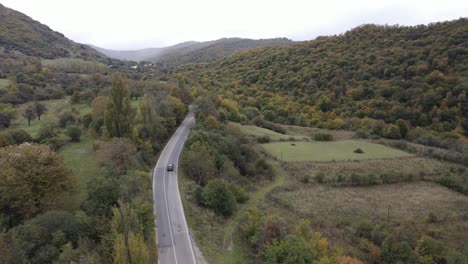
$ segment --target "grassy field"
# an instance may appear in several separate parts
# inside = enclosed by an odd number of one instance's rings
[[[99,171],[98,165],[96,160],[95,153],[93,150],[93,141],[90,137],[82,137],[80,142],[68,144],[61,149],[60,152],[62,156],[67,167],[71,169],[75,175],[79,180],[79,193],[76,194],[76,196],[78,204],[86,198],[86,184],[91,177],[98,175]]]
[[[349,140],[342,140],[344,141],[322,142],[279,142],[264,144],[263,147],[275,157],[284,161],[333,161],[356,160],[391,158],[404,157],[412,155],[402,151],[381,145],[363,141]],[[365,152],[361,154],[353,153],[356,148],[360,148]]]
[[[41,115],[41,120],[35,119],[31,121],[31,125],[29,127],[27,120],[22,115],[27,106],[29,106],[31,103],[22,104],[17,107],[18,113],[18,117],[13,123],[13,128],[20,128],[31,134],[34,138],[36,136],[39,129],[43,124],[45,124],[58,121],[60,116],[63,112],[70,111],[77,113],[77,115],[82,116],[86,114],[91,112],[91,107],[87,104],[78,104],[70,105],[69,98],[53,100],[41,101],[44,105],[45,104],[48,110],[42,117]],[[132,100],[131,104],[134,109],[137,109],[139,104],[140,100]]]
[[[305,175],[311,176],[311,182],[314,176],[321,172],[323,173],[325,182],[336,179],[338,175],[363,174],[372,174],[376,175],[387,174],[391,176],[409,175],[413,175],[413,179],[435,180],[446,175],[462,174],[466,170],[463,166],[446,162],[436,160],[425,157],[414,156],[409,157],[390,159],[375,159],[351,161],[329,162],[288,162],[283,164],[284,169],[288,172],[292,179],[297,182],[301,181]]]
[[[44,104],[48,110],[42,117],[41,115],[41,120],[36,119],[31,120],[31,124],[29,127],[28,124],[27,119],[22,116],[22,114],[24,111],[31,103],[22,104],[17,107],[18,111],[18,118],[13,122],[13,127],[22,129],[29,133],[34,137],[36,136],[39,129],[43,124],[45,124],[58,121],[60,114],[66,111],[73,111],[78,113],[81,115],[90,112],[91,108],[85,104],[77,104],[70,107],[69,98],[63,98],[65,99],[49,100],[40,102]]]
[[[451,247],[463,251],[463,246],[466,241],[466,230],[467,222],[464,216],[468,210],[468,197],[433,183],[425,182],[414,182],[382,185],[369,187],[333,187],[313,184],[305,185],[292,185],[288,187],[278,188],[269,194],[270,200],[264,210],[270,214],[274,213],[293,218],[306,218],[310,220],[314,229],[321,232],[336,245],[342,247],[347,254],[359,254],[358,245],[353,242],[354,233],[349,231],[359,222],[365,220],[375,223],[389,224],[407,232],[421,235],[425,233],[436,232],[438,238]],[[434,214],[438,220],[433,223],[427,221],[429,214]]]
[[[240,128],[240,130],[244,133],[248,135],[254,136],[256,137],[269,136],[271,140],[276,141],[283,140],[287,141],[292,139],[297,140],[304,140],[304,138],[308,138],[307,136],[293,135],[284,134],[278,133],[274,131],[256,126],[250,125],[242,125],[238,123],[230,123]]]
[[[7,79],[0,79],[0,89],[5,88],[9,85],[10,81]]]

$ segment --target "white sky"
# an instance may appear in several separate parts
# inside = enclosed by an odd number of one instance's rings
[[[114,0],[0,0],[3,5],[17,10],[81,43],[87,43],[110,49],[134,49],[165,46],[191,40],[202,41],[218,39],[224,37],[268,38],[277,37],[285,37],[295,40],[309,40],[321,35],[329,35],[342,33],[352,28],[365,23],[411,25],[450,20],[468,16],[468,0],[341,0],[325,0],[321,1],[309,0],[230,0],[134,0],[130,1]]]

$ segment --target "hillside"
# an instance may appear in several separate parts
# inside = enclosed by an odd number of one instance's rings
[[[7,53],[14,51],[29,56],[47,59],[52,59],[64,57],[71,57],[87,59],[104,59],[105,56],[84,45],[73,42],[60,33],[52,30],[47,26],[17,11],[0,5],[0,38],[0,49]]]
[[[262,39],[258,40],[238,38],[225,38],[213,41],[199,42],[190,41],[167,47],[161,48],[152,48],[137,50],[129,50],[123,51],[113,50],[109,50],[93,46],[96,50],[112,58],[124,60],[145,61],[155,62],[165,67],[173,67],[193,63],[208,62],[228,56],[237,52],[263,46],[276,46],[289,45],[294,42],[285,38],[267,39]]]
[[[236,107],[228,104],[224,107],[228,116],[237,120],[245,118],[246,112],[262,114],[266,120],[280,123],[302,125],[315,125],[320,127],[362,130],[383,135],[395,128],[385,127],[375,120],[384,120],[388,125],[402,119],[411,127],[424,127],[437,132],[452,132],[468,134],[468,105],[467,101],[468,85],[468,20],[464,18],[454,21],[411,27],[364,25],[337,36],[323,37],[289,46],[263,48],[239,53],[220,61],[204,66],[186,67],[185,72],[207,89],[222,94],[223,98],[231,99],[239,104],[240,113],[235,111]],[[392,138],[406,135],[387,135]]]

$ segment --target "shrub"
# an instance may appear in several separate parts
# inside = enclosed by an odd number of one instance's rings
[[[388,125],[384,132],[383,136],[390,139],[399,139],[401,138],[400,129],[398,126],[394,125]]]
[[[203,198],[202,194],[203,188],[201,186],[197,186],[193,192],[192,191],[192,195],[194,199],[199,206],[204,206]]]
[[[360,148],[355,149],[353,152],[358,154],[362,154],[365,152]]]
[[[366,131],[362,130],[357,130],[359,131],[356,131],[353,137],[355,138],[366,139],[369,137],[368,133]]]
[[[249,195],[248,194],[242,187],[235,185],[231,185],[231,190],[234,195],[237,202],[240,203],[244,203],[249,199]]]
[[[57,136],[56,132],[55,131],[56,128],[54,124],[49,123],[41,126],[38,132],[37,139],[40,142],[44,141],[45,139],[49,139]]]
[[[318,141],[332,141],[333,139],[333,138],[332,134],[324,132],[318,132],[313,135],[315,140]]]
[[[221,181],[216,180],[208,183],[203,189],[202,196],[203,200],[203,204],[208,208],[212,209],[215,213],[220,215],[227,216],[231,215],[235,209],[236,205],[236,198],[227,184]]]
[[[315,181],[318,183],[323,183],[325,178],[325,174],[322,172],[320,172],[316,174],[315,177]]]
[[[14,140],[16,145],[17,144],[21,144],[25,142],[30,142],[33,140],[30,134],[25,131],[21,129],[10,129],[5,133],[8,133]]]
[[[261,144],[268,143],[272,140],[271,139],[269,136],[259,136],[261,137],[257,137],[257,142]]]
[[[72,124],[76,122],[76,117],[70,112],[64,112],[59,118],[59,126],[63,128],[65,128],[68,124]]]
[[[0,147],[4,147],[15,144],[15,142],[13,138],[9,133],[3,132],[4,133],[0,133]]]
[[[66,135],[70,137],[71,141],[75,142],[79,142],[80,140],[81,135],[82,131],[81,130],[78,126],[72,125],[70,126],[67,127]]]
[[[92,116],[93,115],[89,113],[82,116],[84,117],[81,118],[81,122],[82,122],[84,128],[88,128],[93,120]]]
[[[56,151],[65,145],[64,141],[60,138],[55,136],[50,138],[46,138],[42,140],[41,139],[41,143],[46,145],[53,150]]]
[[[307,174],[305,175],[301,178],[301,182],[306,184],[310,182],[310,175]]]
[[[9,127],[11,122],[11,118],[7,113],[0,111],[0,128],[2,127],[7,128]]]

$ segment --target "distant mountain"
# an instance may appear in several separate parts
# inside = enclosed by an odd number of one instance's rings
[[[218,40],[206,42],[199,42],[186,47],[172,48],[167,52],[163,52],[158,56],[149,60],[168,66],[178,66],[192,63],[209,62],[229,56],[239,51],[249,50],[255,48],[269,46],[284,46],[293,44],[294,42],[285,38],[263,39],[258,40],[238,38],[224,38]]]
[[[164,53],[171,53],[172,50],[184,49],[190,46],[194,46],[197,42],[186,42],[167,47],[157,48],[150,48],[135,50],[116,50],[106,49],[92,45],[87,45],[99,52],[111,58],[122,60],[138,61],[142,61],[151,59],[159,56]]]
[[[71,57],[87,59],[96,59],[101,60],[106,58],[104,55],[85,45],[73,42],[60,33],[52,30],[47,26],[15,10],[0,5],[0,51],[11,53],[11,51],[29,56],[50,59],[65,57]]]
[[[226,57],[239,51],[266,46],[281,46],[293,44],[294,42],[286,38],[264,39],[257,40],[238,38],[225,38],[214,41],[200,42],[185,42],[172,46],[161,48],[152,48],[137,50],[117,51],[119,50],[109,50],[93,46],[96,50],[112,58],[139,61],[151,61],[169,67],[182,65],[192,63],[209,62],[218,59]]]

